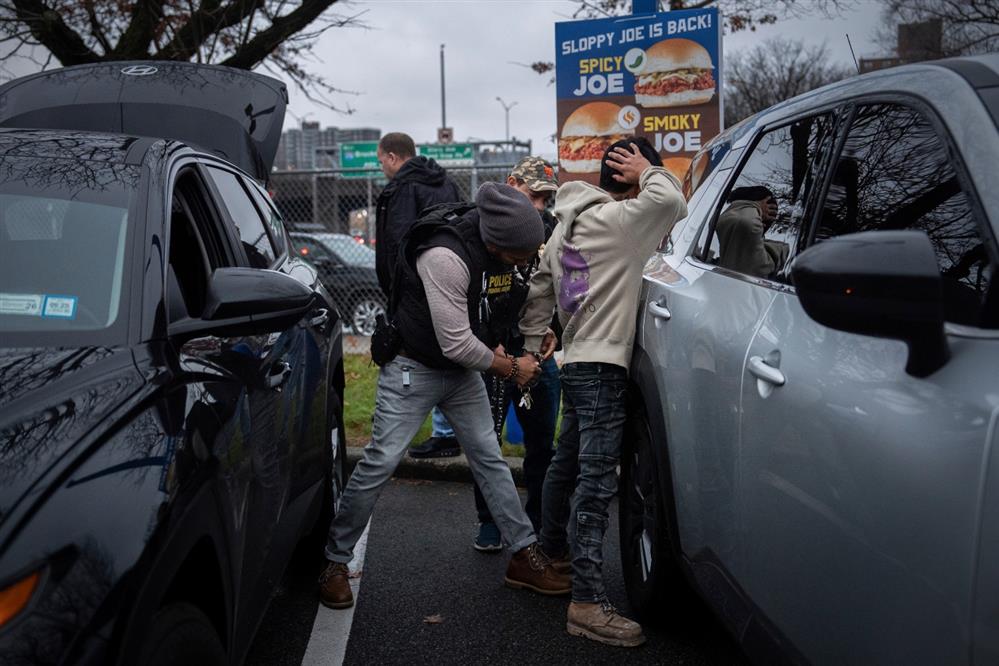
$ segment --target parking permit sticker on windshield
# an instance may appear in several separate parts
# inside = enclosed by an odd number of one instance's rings
[[[48,295],[45,298],[42,314],[43,317],[50,317],[70,319],[75,318],[77,302],[78,298],[70,296],[60,296]]]
[[[44,295],[24,294],[0,293],[0,314],[35,316],[41,316],[44,299]]]
[[[0,293],[0,314],[11,315],[34,316],[68,319],[74,319],[76,314],[78,298],[71,296],[35,294],[24,294]]]

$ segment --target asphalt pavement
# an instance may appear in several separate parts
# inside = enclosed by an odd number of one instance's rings
[[[251,666],[300,665],[312,640],[308,663],[337,663],[333,651],[317,651],[316,646],[347,643],[343,664],[578,664],[615,663],[642,664],[734,664],[746,662],[736,645],[709,611],[694,601],[685,602],[689,607],[666,626],[646,626],[647,644],[635,649],[611,648],[565,633],[566,600],[506,588],[502,583],[507,556],[478,554],[470,545],[476,529],[471,485],[398,478],[385,487],[372,519],[352,624],[331,630],[329,622],[316,621],[318,601],[315,585],[322,562],[318,547],[301,547],[275,594],[246,663]],[[605,549],[605,572],[610,600],[626,614],[628,607],[620,570],[615,503]],[[321,614],[343,612],[319,608]]]

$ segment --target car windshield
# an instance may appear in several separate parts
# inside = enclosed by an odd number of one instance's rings
[[[360,243],[351,236],[343,234],[316,234],[315,238],[319,241],[338,257],[347,264],[352,266],[375,267],[375,251],[368,246]]]
[[[0,333],[46,333],[99,331],[113,327],[125,316],[122,301],[130,206],[139,178],[139,168],[131,166],[63,159],[7,158],[0,165]]]

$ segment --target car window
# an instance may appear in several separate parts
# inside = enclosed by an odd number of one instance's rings
[[[169,322],[173,322],[188,317],[196,318],[202,315],[206,301],[208,282],[213,270],[228,263],[216,221],[207,202],[205,189],[196,171],[190,168],[180,172],[175,182],[171,198],[166,298]]]
[[[831,137],[832,118],[825,115],[801,119],[791,124],[765,132],[757,142],[716,211],[717,216],[709,232],[708,250],[702,257],[708,262],[739,273],[789,284],[788,264],[797,251],[799,236],[816,175],[816,162]]]
[[[278,210],[264,190],[252,180],[243,178],[243,182],[263,215],[273,243],[278,255],[283,254],[286,249],[286,234],[282,218]]]
[[[129,213],[140,178],[139,168],[69,160],[20,157],[15,154],[4,157],[0,188],[0,337],[10,334],[53,334],[64,343],[78,344],[74,338],[60,336],[90,331],[106,334],[111,328],[118,332],[127,313],[126,302],[130,230],[136,226]]]
[[[917,109],[897,104],[875,104],[861,107],[852,121],[845,143],[834,168],[828,193],[821,209],[814,236],[816,242],[849,233],[883,230],[918,230],[927,233],[933,246],[944,284],[945,314],[949,321],[970,325],[982,325],[983,310],[995,265],[990,240],[980,232],[986,225],[976,214],[973,199],[962,183],[946,145],[929,120]]]
[[[249,194],[234,173],[208,165],[207,170],[215,184],[233,223],[237,229],[250,266],[257,268],[268,268],[273,264],[277,256],[260,214],[251,199]]]
[[[352,237],[344,234],[318,234],[317,238],[321,242],[346,265],[355,266],[364,266],[374,268],[375,264],[375,251],[367,245],[360,243]]]
[[[296,236],[292,238],[293,247],[299,255],[308,261],[315,262],[318,260],[333,260],[328,250],[316,241]]]

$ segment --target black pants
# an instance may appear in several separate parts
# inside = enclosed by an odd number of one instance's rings
[[[518,420],[524,432],[525,458],[523,464],[524,475],[527,488],[527,501],[525,510],[536,532],[540,532],[542,486],[554,452],[553,442],[560,398],[560,386],[557,366],[554,359],[548,359],[542,366],[541,380],[531,388],[532,406],[530,410],[519,406],[522,395],[514,382],[505,385],[506,398],[502,402],[501,414],[497,415],[500,423],[500,431],[505,420],[507,404],[512,399]],[[475,485],[475,500],[479,521],[485,523],[494,523],[478,485]],[[488,375],[485,381],[491,405],[495,404],[494,388],[495,383]]]

